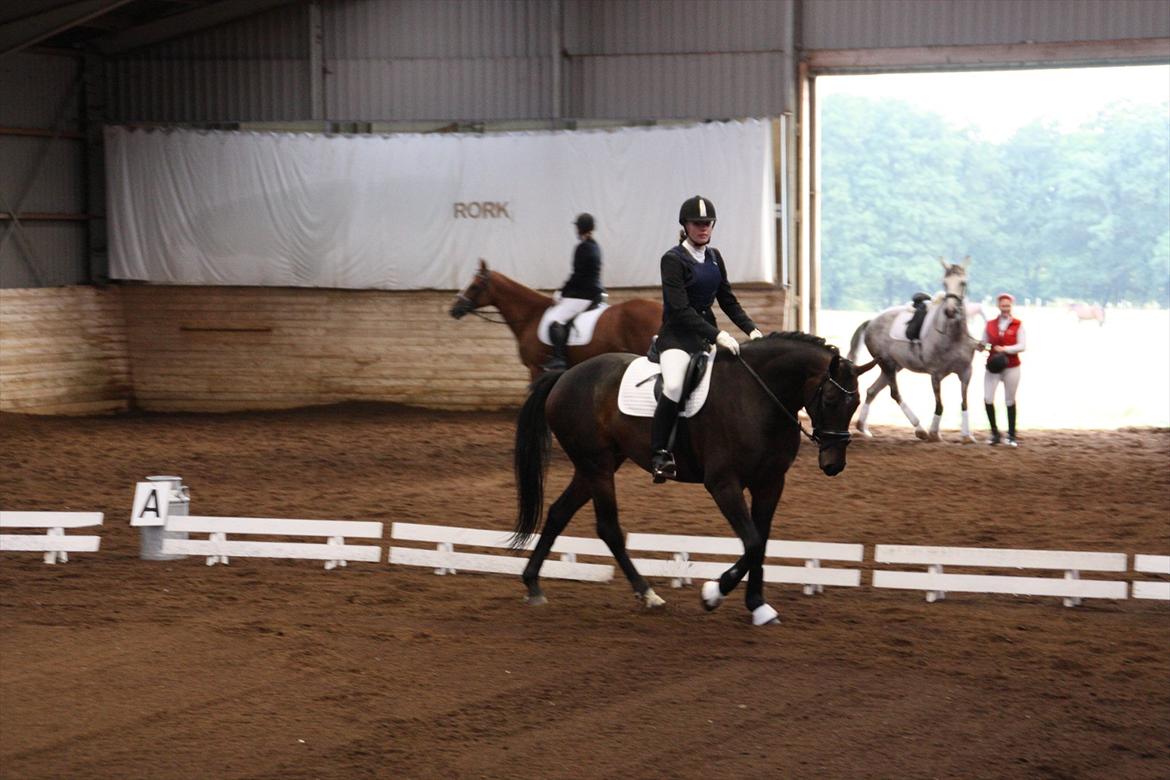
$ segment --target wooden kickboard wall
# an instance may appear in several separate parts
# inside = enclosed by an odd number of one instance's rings
[[[497,409],[521,404],[529,378],[519,360],[515,341],[508,327],[468,315],[458,322],[448,315],[455,291],[365,291],[316,289],[126,285],[102,288],[74,287],[0,291],[0,411],[55,413],[113,412],[132,407],[156,411],[229,411],[288,408],[351,401],[387,401],[440,409]],[[742,304],[764,331],[784,329],[784,290],[743,284],[736,290]],[[657,289],[611,291],[611,302],[660,295]],[[721,319],[721,325],[742,338],[737,329]]]
[[[100,414],[128,410],[133,393],[120,289],[111,287],[70,286],[45,288],[0,290],[0,411],[46,414]]]

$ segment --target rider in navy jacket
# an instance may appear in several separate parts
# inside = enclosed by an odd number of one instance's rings
[[[667,251],[660,259],[664,312],[656,343],[663,379],[662,394],[657,405],[651,428],[652,472],[655,483],[676,476],[676,467],[669,446],[687,368],[692,354],[707,349],[712,342],[738,355],[740,345],[731,335],[717,327],[712,305],[717,301],[721,309],[733,322],[753,339],[763,336],[733,294],[721,253],[709,245],[715,222],[715,209],[711,201],[697,195],[685,201],[680,208],[679,221],[683,228],[679,244]]]
[[[569,336],[569,324],[574,317],[601,302],[605,292],[601,282],[601,252],[598,244],[592,235],[596,225],[593,216],[587,213],[581,213],[574,222],[580,240],[574,252],[572,273],[559,292],[558,299],[550,310],[549,340],[552,346],[552,356],[543,368],[547,370],[562,370],[567,368],[567,344]]]

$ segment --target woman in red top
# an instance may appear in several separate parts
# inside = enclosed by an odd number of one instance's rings
[[[1012,316],[1013,296],[1005,292],[996,297],[1000,316],[986,324],[985,340],[989,345],[989,356],[985,373],[984,390],[985,407],[992,434],[987,444],[996,445],[1003,443],[1010,447],[1017,447],[1016,431],[1017,409],[1015,397],[1020,378],[1020,353],[1024,351],[1026,345],[1024,329],[1020,321]],[[1008,429],[1006,440],[1001,439],[996,420],[994,401],[996,389],[1002,380],[1004,386],[1007,411]]]

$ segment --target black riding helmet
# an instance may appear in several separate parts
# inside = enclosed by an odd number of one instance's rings
[[[1009,359],[1007,353],[999,352],[990,357],[986,365],[986,370],[991,373],[997,374],[1001,373],[1008,367]]]
[[[695,196],[683,202],[679,214],[679,224],[684,225],[688,222],[709,222],[713,224],[716,219],[715,207],[711,201],[700,196]]]
[[[592,232],[595,227],[594,217],[588,213],[581,213],[576,219],[574,223],[576,225],[578,232],[582,234]]]

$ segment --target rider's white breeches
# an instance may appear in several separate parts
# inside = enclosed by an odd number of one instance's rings
[[[663,394],[671,400],[676,402],[681,398],[684,381],[691,356],[687,351],[680,349],[668,349],[660,355],[660,366],[663,379]]]
[[[1001,374],[986,372],[984,382],[984,404],[994,404],[996,388],[1002,380],[1005,393],[1005,401],[1007,406],[1015,406],[1016,398],[1016,392],[1020,379],[1020,366],[1006,368]]]
[[[592,306],[593,301],[589,299],[567,298],[562,298],[549,309],[549,314],[551,321],[555,321],[563,324]]]

